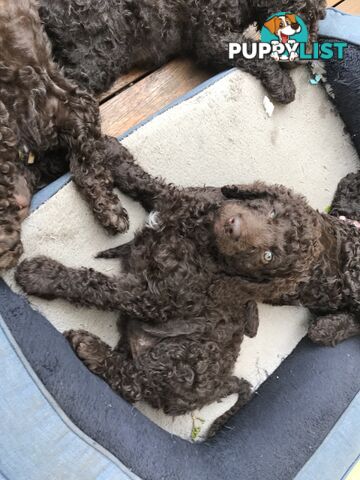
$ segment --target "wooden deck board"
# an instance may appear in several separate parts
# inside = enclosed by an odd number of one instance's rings
[[[136,82],[144,78],[147,74],[151,73],[151,70],[139,69],[134,69],[128,73],[120,76],[114,83],[112,87],[108,91],[103,94],[99,96],[99,102],[102,103],[122,90],[128,87],[130,87]]]
[[[340,0],[327,0],[327,6],[329,7],[333,7],[339,3],[339,1],[342,1]]]
[[[130,88],[123,91],[100,106],[103,132],[109,135],[118,136],[167,105],[182,95],[186,93],[213,75],[213,72],[204,70],[200,68],[189,59],[175,59],[136,83]]]
[[[338,9],[346,13],[354,15],[360,15],[360,0],[345,0],[335,7]]]

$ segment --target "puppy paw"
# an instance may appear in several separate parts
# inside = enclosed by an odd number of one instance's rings
[[[315,324],[311,325],[308,331],[308,336],[312,342],[322,345],[327,346],[335,346],[337,342],[336,340],[337,334],[336,329],[330,327],[330,329],[326,319],[322,319]]]
[[[283,71],[281,75],[276,76],[276,78],[272,79],[271,84],[267,84],[266,87],[272,99],[280,103],[285,104],[291,103],[295,100],[296,88],[294,82],[290,76],[287,72]]]
[[[310,325],[308,332],[308,338],[315,343],[327,346],[335,346],[339,343],[355,335],[360,335],[360,324],[356,318],[352,314],[346,313],[338,313],[317,318],[314,323]]]
[[[0,270],[7,269],[14,267],[17,263],[19,259],[23,252],[23,247],[20,238],[20,232],[13,229],[10,225],[8,226],[0,227]]]
[[[55,297],[54,288],[59,280],[60,274],[63,268],[61,264],[45,256],[41,256],[25,260],[18,266],[15,274],[15,278],[17,282],[28,295],[37,295],[49,299]]]
[[[98,213],[97,212],[97,217],[105,229],[109,231],[110,234],[125,233],[129,228],[129,219],[127,211],[118,203],[109,207]]]
[[[91,371],[95,373],[100,374],[104,371],[107,355],[111,353],[110,347],[103,342],[99,337],[83,330],[71,330],[63,333],[63,334],[70,344],[76,354]]]

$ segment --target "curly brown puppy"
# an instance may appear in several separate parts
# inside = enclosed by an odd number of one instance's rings
[[[50,45],[38,15],[38,4],[32,0],[0,0],[0,269],[14,265],[22,251],[20,236],[20,223],[27,213],[32,193],[44,179],[44,172],[49,177],[55,162],[60,163],[54,170],[63,171],[69,163],[75,181],[86,197],[99,221],[111,231],[123,231],[128,225],[127,215],[113,191],[112,179],[105,165],[109,149],[113,151],[108,139],[101,135],[98,105],[93,97],[66,79],[59,68],[52,60]],[[124,156],[129,154],[119,146],[117,155]],[[50,153],[50,158],[45,153]]]
[[[67,75],[89,90],[99,93],[109,88],[119,75],[136,66],[156,67],[178,54],[193,55],[201,64],[221,70],[231,67],[238,67],[260,79],[272,97],[279,102],[286,103],[294,100],[295,87],[287,71],[270,58],[264,60],[254,59],[249,60],[239,57],[230,61],[228,53],[228,43],[233,42],[243,43],[250,41],[244,34],[247,27],[255,22],[261,27],[269,16],[280,11],[284,11],[301,15],[308,26],[312,42],[316,37],[318,20],[324,17],[326,4],[324,0],[240,0],[96,0],[40,0],[40,14],[52,43],[55,57],[64,68]]]
[[[144,400],[172,415],[179,415],[218,400],[232,393],[239,393],[239,399],[235,407],[216,424],[215,429],[250,398],[250,384],[231,375],[244,334],[253,337],[257,333],[258,320],[256,304],[252,301],[244,303],[236,297],[223,299],[216,290],[216,280],[222,276],[212,227],[217,209],[223,198],[219,189],[193,189],[181,190],[150,177],[135,164],[129,163],[114,163],[114,174],[122,180],[121,189],[141,201],[147,209],[154,209],[157,213],[151,215],[149,223],[137,234],[132,242],[99,255],[106,258],[121,257],[124,273],[118,277],[109,277],[91,269],[70,269],[44,256],[25,261],[17,268],[16,279],[27,293],[49,298],[63,298],[78,305],[120,312],[119,326],[121,333],[120,343],[114,350],[89,332],[71,331],[66,334],[76,353],[93,372],[101,376],[118,392],[131,402]]]
[[[225,196],[234,200],[225,203],[218,211],[214,226],[214,230],[224,272],[227,276],[217,284],[218,291],[222,291],[223,297],[251,298],[274,304],[302,305],[309,308],[316,317],[308,334],[313,341],[327,345],[333,345],[352,336],[360,334],[360,267],[360,230],[351,222],[316,211],[309,206],[303,197],[282,186],[268,186],[262,183],[225,187],[221,190]],[[355,189],[359,192],[359,187],[349,187],[349,180],[354,178],[352,173],[345,183],[341,182],[334,201],[334,210],[344,205],[344,190],[348,190],[347,202],[354,198]]]

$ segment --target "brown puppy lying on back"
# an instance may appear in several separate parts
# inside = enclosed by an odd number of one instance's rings
[[[259,301],[275,304],[300,305],[307,307],[315,314],[316,318],[310,329],[309,334],[312,340],[319,343],[333,345],[349,337],[360,334],[360,230],[353,224],[326,214],[322,214],[311,208],[303,197],[282,186],[269,186],[262,183],[250,185],[224,187],[222,191],[224,195],[234,201],[224,203],[218,212],[214,225],[217,245],[220,253],[219,261],[223,262],[224,277],[216,290],[223,297],[254,298]],[[344,190],[343,180],[338,189]]]
[[[122,191],[140,200],[147,209],[156,210],[142,230],[137,233],[133,241],[100,255],[106,258],[122,258],[123,272],[115,277],[109,277],[91,269],[72,269],[46,257],[25,260],[18,268],[16,278],[27,293],[49,298],[61,297],[75,304],[118,312],[121,340],[113,350],[91,332],[79,331],[66,332],[67,337],[76,353],[90,370],[104,378],[112,388],[131,402],[144,400],[172,415],[184,414],[234,393],[239,395],[235,410],[231,409],[230,414],[249,400],[251,389],[248,381],[233,376],[233,370],[244,335],[253,337],[257,331],[258,320],[256,302],[244,302],[236,297],[224,298],[217,294],[217,281],[221,280],[223,267],[215,242],[213,228],[216,211],[224,200],[220,189],[178,189],[152,178],[134,164],[119,162],[116,179]],[[215,424],[213,431],[226,419],[226,415]]]
[[[225,187],[221,189],[176,189],[152,178],[135,165],[126,164],[127,176],[120,171],[121,190],[140,200],[146,208],[157,210],[156,221],[137,233],[133,242],[103,253],[104,258],[118,257],[123,260],[124,273],[118,277],[108,277],[92,270],[68,268],[49,258],[41,257],[23,261],[15,277],[27,293],[49,298],[64,298],[76,304],[119,311],[122,340],[114,350],[87,331],[68,332],[67,336],[77,354],[93,372],[101,376],[116,390],[131,402],[143,399],[173,415],[185,413],[232,393],[239,393],[238,408],[248,400],[250,392],[248,383],[231,375],[243,335],[253,336],[257,329],[257,313],[254,299],[271,303],[307,306],[319,316],[311,331],[312,340],[324,343],[334,343],[360,332],[357,313],[360,242],[360,234],[356,228],[328,215],[318,213],[307,204],[304,198],[281,186],[267,186],[261,183],[245,186]]]

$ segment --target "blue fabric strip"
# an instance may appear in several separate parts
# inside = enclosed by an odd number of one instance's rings
[[[360,393],[358,393],[319,448],[301,470],[294,480],[340,480],[345,479],[350,472],[352,467],[360,455]]]
[[[349,15],[334,8],[328,8],[326,16],[324,20],[320,21],[319,26],[319,32],[321,36],[337,38],[337,39],[355,44],[360,46],[360,16]]]
[[[60,190],[68,183],[70,182],[71,178],[71,174],[67,173],[56,180],[35,194],[32,199],[31,207],[30,211],[32,212],[36,210],[49,199],[53,196]]]
[[[2,367],[2,373],[0,377],[0,416],[1,420],[0,435],[0,479],[13,480],[47,480],[51,479],[82,480],[134,480],[139,478],[128,471],[117,459],[91,439],[87,437],[66,417],[39,381],[14,341],[3,320],[0,315],[0,363]]]

